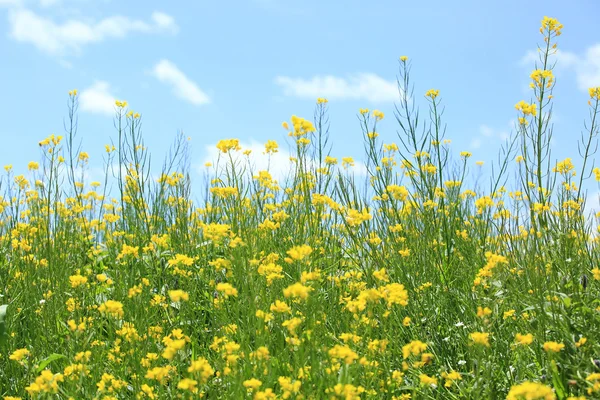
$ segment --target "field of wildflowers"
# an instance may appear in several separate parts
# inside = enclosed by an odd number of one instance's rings
[[[575,399],[600,398],[600,251],[594,217],[584,211],[586,178],[600,177],[592,161],[599,131],[600,88],[589,89],[590,118],[580,144],[581,158],[577,173],[572,159],[557,162],[550,153],[552,92],[555,83],[550,59],[563,26],[555,19],[543,17],[539,64],[531,74],[531,100],[517,102],[517,129],[503,148],[488,188],[469,187],[466,177],[474,163],[469,152],[453,153],[444,134],[439,91],[425,92],[427,112],[419,113],[410,75],[410,60],[404,56],[399,61],[400,96],[395,115],[400,128],[398,143],[381,144],[376,128],[384,113],[366,109],[358,111],[364,133],[366,179],[346,169],[354,160],[332,158],[327,135],[327,99],[317,99],[314,122],[295,116],[282,124],[295,145],[291,174],[277,182],[272,171],[254,171],[237,139],[220,140],[218,162],[207,166],[208,178],[202,204],[192,203],[185,137],[177,139],[158,180],[153,176],[141,133],[141,117],[120,100],[116,105],[117,138],[106,149],[106,174],[103,182],[84,182],[88,155],[75,145],[78,91],[69,92],[69,122],[64,137],[52,135],[39,143],[44,160],[29,163],[30,180],[6,165],[0,200],[0,305],[0,395],[6,400],[26,398],[95,399],[245,398],[252,399]],[[266,143],[265,154],[278,152],[277,141]]]

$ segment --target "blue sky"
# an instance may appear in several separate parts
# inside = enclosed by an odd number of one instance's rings
[[[192,138],[192,164],[201,165],[212,156],[209,150],[219,139],[235,137],[248,145],[274,139],[284,146],[286,136],[280,124],[294,114],[311,119],[317,96],[328,97],[334,155],[361,157],[362,138],[356,115],[362,106],[383,111],[387,116],[378,129],[384,142],[398,142],[393,114],[398,57],[405,54],[412,60],[416,102],[426,105],[422,95],[430,88],[439,89],[446,108],[447,135],[455,151],[472,150],[474,160],[492,161],[503,138],[511,132],[511,123],[517,115],[513,104],[530,98],[528,83],[533,64],[530,54],[542,40],[538,30],[543,15],[553,16],[565,25],[559,44],[555,113],[555,158],[577,157],[576,143],[587,115],[587,87],[600,85],[600,33],[597,28],[600,5],[599,1],[458,1],[292,1],[274,0],[165,2],[155,0],[118,2],[110,0],[0,0],[0,164],[14,164],[16,171],[25,170],[28,161],[40,159],[37,142],[51,133],[62,134],[68,91],[77,88],[80,93],[79,135],[91,156],[90,167],[100,167],[103,148],[115,135],[112,119],[113,99],[123,99],[143,115],[144,136],[154,158],[161,158],[179,130]]]

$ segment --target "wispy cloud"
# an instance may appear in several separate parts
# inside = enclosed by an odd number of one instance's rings
[[[392,102],[399,99],[399,93],[396,81],[388,81],[375,74],[369,73],[362,73],[344,78],[330,75],[320,76],[315,76],[311,79],[295,78],[283,76],[279,76],[275,78],[275,83],[283,88],[284,94],[287,96],[310,99],[313,100],[318,97],[325,97],[329,99],[333,99],[344,100],[348,99],[355,100],[367,100],[374,103],[381,102]]]
[[[165,33],[174,34],[179,30],[172,16],[159,12],[154,12],[149,21],[139,20],[117,15],[106,18],[96,22],[72,19],[62,23],[58,23],[49,18],[37,14],[31,10],[19,8],[9,10],[10,37],[16,41],[33,44],[37,49],[52,55],[65,55],[71,53],[79,53],[85,45],[101,42],[110,39],[119,39],[124,38],[131,33]]]
[[[195,105],[201,105],[210,103],[210,99],[208,95],[199,88],[197,84],[188,78],[175,64],[168,60],[163,59],[155,65],[151,73],[158,80],[171,86],[174,94],[180,98]]]
[[[581,54],[577,54],[573,52],[558,50],[554,58],[557,62],[557,69],[562,70],[570,70],[574,72],[579,90],[586,91],[591,87],[595,87],[600,86],[600,42],[589,47]],[[521,65],[532,65],[535,61],[539,61],[539,52],[535,51],[529,51],[521,58]]]
[[[112,95],[110,91],[110,84],[104,81],[96,81],[93,85],[81,92],[79,96],[80,109],[87,112],[111,116],[115,114],[115,96]]]
[[[479,128],[478,134],[474,136],[471,140],[470,147],[473,150],[477,150],[485,143],[489,144],[495,142],[506,141],[510,137],[509,130],[500,130],[492,128],[488,125],[482,124]],[[508,125],[512,126],[512,122]]]

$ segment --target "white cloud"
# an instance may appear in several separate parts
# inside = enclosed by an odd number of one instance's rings
[[[58,23],[49,18],[44,17],[26,9],[14,9],[9,12],[10,37],[17,41],[32,44],[40,50],[53,55],[62,55],[74,52],[80,52],[83,47],[88,44],[101,42],[108,39],[124,38],[131,33],[176,33],[178,29],[172,17],[164,13],[154,12],[151,17],[151,22],[132,19],[122,16],[113,16],[94,22],[71,19],[62,23]]]
[[[477,138],[473,138],[470,144],[470,148],[474,150],[478,149],[481,147],[481,143],[482,145],[481,139]]]
[[[171,86],[173,91],[176,96],[195,105],[201,105],[209,103],[211,98],[198,87],[196,83],[189,79],[175,64],[168,60],[163,59],[155,65],[151,73],[158,80]]]
[[[600,42],[587,48],[583,54],[579,55],[572,52],[558,50],[552,61],[557,61],[557,70],[572,70],[575,74],[576,79],[579,89],[587,92],[590,87],[595,87],[600,86]],[[536,51],[530,51],[525,54],[521,60],[521,65],[530,65],[537,60],[539,65],[539,53]]]
[[[484,143],[489,144],[500,141],[506,141],[510,136],[508,130],[499,130],[492,128],[487,125],[484,124],[480,125],[478,135],[477,135],[471,139],[470,148],[473,150],[479,149]],[[511,128],[514,125],[512,121],[507,125]]]
[[[375,74],[369,73],[362,73],[347,78],[343,78],[330,75],[322,76],[315,76],[311,79],[295,78],[280,76],[276,77],[275,83],[282,87],[285,95],[302,98],[314,99],[318,97],[325,97],[329,99],[347,99],[360,100],[365,99],[372,102],[392,102],[399,99],[399,93],[396,81],[388,81]]]
[[[93,113],[111,116],[115,114],[115,97],[110,92],[110,85],[104,81],[96,81],[92,86],[82,91],[79,96],[79,101],[81,110]]]

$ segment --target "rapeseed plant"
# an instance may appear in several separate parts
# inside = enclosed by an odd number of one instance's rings
[[[587,176],[600,182],[600,169],[592,164],[599,131],[600,88],[589,88],[590,121],[580,143],[582,160],[551,158],[549,119],[555,81],[552,59],[563,27],[556,19],[544,17],[540,30],[544,39],[539,63],[531,74],[531,99],[516,102],[516,131],[503,148],[488,191],[470,185],[468,171],[484,166],[468,151],[453,153],[442,122],[443,94],[437,89],[425,90],[423,102],[430,112],[427,122],[419,113],[410,74],[412,62],[406,55],[399,58],[398,142],[383,143],[384,133],[376,125],[387,116],[379,110],[358,109],[365,152],[366,182],[350,168],[358,162],[351,157],[332,157],[329,140],[328,99],[318,98],[313,122],[295,115],[282,124],[294,149],[289,176],[278,178],[271,169],[256,171],[238,138],[218,141],[218,159],[206,165],[207,183],[201,203],[191,201],[187,139],[179,136],[158,178],[154,180],[141,130],[142,117],[121,100],[115,103],[116,141],[106,146],[104,182],[86,182],[90,154],[75,147],[78,91],[69,91],[69,115],[65,136],[51,135],[39,142],[42,160],[28,163],[29,176],[15,174],[12,164],[5,166],[0,188],[0,347],[0,396],[6,400],[26,398],[155,399],[183,398],[330,399],[386,398],[391,399],[582,399],[600,396],[600,253],[597,218],[586,219],[584,189]],[[279,142],[268,140],[263,151],[268,158],[280,150]],[[503,186],[509,172],[518,176],[514,187]],[[108,177],[116,164],[115,183]]]

